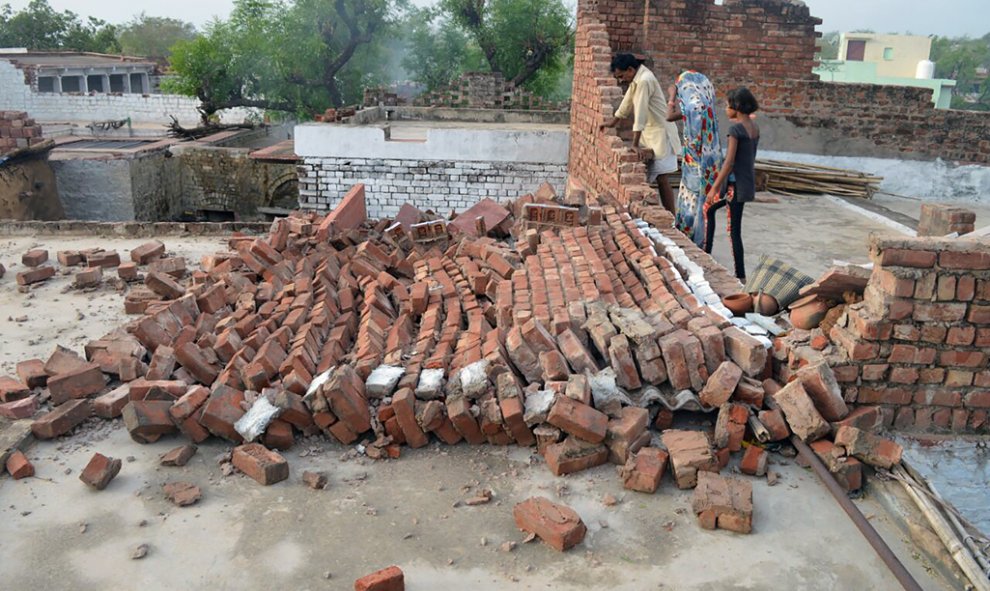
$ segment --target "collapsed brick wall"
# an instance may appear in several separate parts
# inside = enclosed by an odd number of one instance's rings
[[[830,334],[836,350],[830,358],[848,402],[879,406],[884,423],[902,429],[987,432],[990,428],[990,363],[990,245],[983,240],[918,238],[914,239],[875,239],[870,250],[875,265],[863,302],[849,306]]]
[[[27,113],[22,111],[0,111],[0,154],[11,152],[15,150],[25,148],[39,144],[43,141],[41,125],[36,124],[34,119],[29,117]]]
[[[578,24],[575,38],[574,77],[571,108],[569,163],[568,173],[571,179],[578,181],[594,194],[608,194],[624,204],[635,203],[655,194],[654,190],[645,183],[645,167],[614,130],[599,131],[598,127],[621,101],[622,92],[609,71],[612,50],[606,26],[598,19],[594,11],[581,2],[579,6]]]
[[[464,210],[485,197],[498,201],[512,200],[525,193],[535,191],[544,181],[559,187],[564,186],[567,175],[567,165],[552,163],[530,163],[349,158],[307,158],[299,168],[300,184],[299,206],[305,210],[328,211],[334,208],[348,189],[356,183],[363,183],[367,186],[369,215],[373,217],[395,217],[403,204],[408,203],[422,209],[431,209],[444,214],[452,210]]]
[[[608,75],[607,66],[611,54],[621,51],[645,54],[665,89],[682,69],[697,69],[710,77],[722,97],[728,89],[743,85],[750,87],[761,101],[762,115],[786,127],[787,135],[812,135],[821,146],[836,146],[848,153],[919,159],[940,158],[968,163],[990,164],[990,115],[978,112],[934,109],[929,89],[874,85],[821,82],[814,73],[816,26],[820,23],[803,4],[782,0],[725,0],[721,5],[712,0],[677,0],[648,3],[646,32],[644,36],[644,3],[633,0],[583,0],[579,3],[578,35],[601,22],[610,41],[607,52],[594,53],[600,70],[596,74],[587,64],[575,73],[575,96],[579,85]]]

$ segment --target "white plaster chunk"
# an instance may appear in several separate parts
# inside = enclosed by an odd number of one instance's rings
[[[381,365],[372,371],[365,383],[365,389],[366,395],[370,398],[381,398],[391,395],[393,391],[405,372],[405,368],[389,365]]]
[[[438,368],[436,369],[425,369],[421,371],[418,384],[415,393],[416,397],[425,400],[431,400],[441,397],[444,379],[444,369]]]
[[[459,377],[462,393],[470,399],[475,399],[485,394],[488,389],[488,372],[490,363],[486,358],[467,365],[460,370]]]
[[[331,367],[331,368],[315,377],[310,384],[305,395],[306,400],[310,398],[318,391],[320,387],[328,381],[332,375],[336,367]]]
[[[525,406],[524,420],[528,426],[533,427],[541,423],[545,423],[555,398],[555,392],[548,390],[540,390],[526,397]]]
[[[271,404],[266,396],[261,396],[256,401],[249,411],[242,416],[234,425],[235,429],[243,438],[245,442],[252,442],[264,433],[268,426],[280,413],[281,409]]]
[[[777,324],[773,318],[753,313],[746,314],[746,319],[768,332],[774,336],[779,336],[786,331]]]
[[[613,368],[609,367],[593,375],[588,374],[587,377],[592,393],[592,397],[596,408],[603,408],[612,400],[617,399],[624,405],[628,406],[633,404],[631,400],[617,384],[616,379],[616,374]]]

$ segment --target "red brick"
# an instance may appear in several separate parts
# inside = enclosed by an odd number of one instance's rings
[[[232,455],[232,464],[236,468],[261,484],[267,486],[288,479],[289,475],[289,466],[287,461],[279,454],[266,448],[258,443],[249,443],[235,448]]]
[[[961,327],[949,327],[945,343],[952,346],[968,346],[974,343],[976,336],[976,328],[972,326],[965,326]]]
[[[913,250],[895,249],[884,249],[880,254],[880,265],[887,267],[894,266],[924,268],[932,268],[935,264],[937,256],[935,252]]]
[[[558,396],[549,414],[547,422],[576,437],[592,443],[599,443],[605,440],[608,424],[608,417],[603,413],[589,406],[577,402],[566,396]]]
[[[983,325],[990,324],[990,305],[980,305],[972,304],[968,314],[966,317],[968,321],[974,324]],[[959,304],[963,306],[965,304]]]
[[[73,283],[76,288],[83,289],[98,286],[103,278],[102,267],[89,267],[75,274]]]
[[[580,517],[573,510],[568,507],[554,503],[543,497],[533,497],[516,505],[513,510],[513,514],[517,528],[523,531],[535,534],[546,544],[558,551],[565,551],[581,543],[587,533],[587,529]]]
[[[966,314],[967,305],[964,303],[942,303],[916,302],[914,308],[913,319],[918,322],[957,322],[962,320]]]
[[[875,406],[860,406],[851,411],[848,416],[834,424],[836,427],[841,426],[851,426],[866,431],[874,431],[880,428],[882,422],[879,407]]]
[[[41,249],[33,249],[23,254],[21,261],[25,266],[32,267],[37,267],[49,260],[49,254],[47,250]]]
[[[833,372],[827,363],[823,362],[799,370],[796,375],[800,381],[805,391],[814,403],[815,407],[826,421],[838,421],[847,415],[849,410],[842,396],[841,390]]]
[[[685,489],[694,487],[697,483],[699,471],[707,471],[716,472],[720,469],[712,449],[711,442],[707,434],[699,431],[667,430],[662,435],[662,442],[668,451],[671,466],[678,488]]]
[[[768,459],[768,453],[762,448],[756,445],[750,445],[746,450],[740,463],[740,470],[745,474],[753,476],[765,476],[767,471]]]
[[[184,287],[169,276],[161,272],[151,271],[145,277],[145,285],[153,292],[166,299],[177,299],[185,295],[186,291]]]
[[[123,409],[130,400],[130,388],[126,383],[94,399],[93,404],[94,414],[102,418],[111,419],[121,416]]]
[[[30,396],[31,392],[27,385],[18,380],[8,376],[0,376],[0,402],[10,402],[26,398]]]
[[[66,434],[83,422],[92,415],[92,403],[87,400],[72,400],[37,419],[32,424],[32,432],[37,439],[51,439]]]
[[[990,391],[974,391],[966,394],[964,400],[965,407],[970,408],[990,408]]]
[[[263,437],[263,442],[266,447],[283,451],[290,449],[295,443],[292,425],[281,419],[275,419],[268,426]]]
[[[391,566],[387,568],[365,576],[355,581],[354,591],[405,591],[404,575],[401,569],[396,566]]]
[[[195,343],[187,342],[179,346],[175,350],[175,356],[178,363],[190,373],[197,380],[207,386],[212,385],[218,376],[219,372],[208,360],[200,348]]]
[[[122,409],[122,418],[132,438],[139,443],[151,443],[157,441],[161,436],[175,432],[176,428],[168,411],[172,405],[172,401],[148,400],[131,401]]]
[[[29,388],[35,388],[44,387],[47,383],[48,375],[45,371],[43,361],[39,359],[31,359],[17,363],[16,368],[16,372],[21,381]]]
[[[816,408],[806,391],[799,381],[794,381],[772,396],[781,408],[792,431],[808,444],[829,434],[830,428]]]
[[[119,254],[115,251],[102,251],[93,254],[87,255],[85,262],[87,266],[112,267],[117,267],[121,262]]]
[[[780,441],[786,439],[790,436],[790,431],[785,420],[782,412],[777,408],[772,410],[761,410],[758,414],[758,418],[762,424],[766,427],[770,434],[770,441]]]
[[[544,453],[544,458],[553,475],[560,476],[581,471],[605,464],[608,460],[608,448],[604,445],[585,442],[574,437],[568,437],[561,442],[548,445]]]
[[[975,270],[990,270],[990,253],[984,252],[968,251],[958,252],[944,251],[939,254],[939,266],[943,268],[952,269]]]
[[[80,265],[84,259],[82,254],[77,251],[57,251],[57,259],[60,266],[67,267]]]
[[[590,372],[594,374],[599,371],[598,366],[594,359],[574,332],[570,329],[566,329],[557,336],[557,342],[564,356],[573,370],[578,373]]]
[[[130,257],[132,261],[140,265],[144,265],[163,256],[165,252],[165,245],[157,240],[155,240],[141,245],[135,248],[130,251]]]
[[[52,403],[58,405],[72,399],[84,398],[98,393],[103,390],[106,385],[106,380],[98,363],[90,363],[75,370],[59,374],[48,379],[48,388],[51,394]]]
[[[225,385],[218,385],[213,391],[205,403],[199,423],[211,433],[219,437],[238,443],[244,441],[234,427],[235,423],[242,417],[245,411],[240,407],[245,400],[243,392],[236,390]]]
[[[852,427],[842,426],[837,429],[835,435],[835,445],[844,448],[848,455],[853,455],[858,459],[872,466],[888,469],[901,462],[902,448],[898,444]]]
[[[725,529],[739,533],[750,533],[752,529],[752,483],[746,480],[723,477],[717,474],[703,472],[698,474],[698,483],[692,497],[692,509],[697,516],[702,527],[708,529]]]
[[[122,464],[120,459],[105,456],[96,452],[80,475],[80,480],[96,490],[104,490],[120,471]]]
[[[196,445],[184,445],[173,449],[163,454],[159,458],[159,462],[161,466],[180,467],[185,466],[197,451]]]
[[[55,271],[54,267],[48,266],[43,266],[27,271],[20,272],[16,276],[16,281],[18,285],[25,286],[45,281],[55,275]]]
[[[5,464],[6,470],[14,480],[18,480],[29,477],[36,475],[34,467],[24,454],[19,450],[14,450],[8,457]]]
[[[414,403],[415,399],[412,391],[408,388],[402,388],[394,395],[392,404],[396,417],[408,444],[414,448],[423,447],[429,443],[429,438],[423,431],[416,420]]]
[[[739,366],[730,361],[724,361],[711,376],[702,390],[699,396],[702,403],[710,407],[719,407],[728,402],[739,383],[743,373]]]
[[[627,489],[645,493],[654,493],[659,486],[666,468],[668,455],[665,451],[655,448],[643,447],[627,463],[622,470],[623,486]]]
[[[505,398],[500,401],[500,409],[502,413],[504,423],[506,428],[518,444],[526,447],[535,445],[536,441],[531,431],[523,419],[524,410],[521,398]]]

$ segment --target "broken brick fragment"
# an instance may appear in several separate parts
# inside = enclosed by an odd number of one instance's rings
[[[18,480],[29,477],[34,476],[35,472],[34,466],[20,450],[14,450],[8,457],[5,463],[6,470],[14,480]]]
[[[163,466],[168,466],[181,467],[186,465],[190,459],[194,456],[198,449],[196,445],[184,445],[173,449],[165,453],[160,456],[160,464]]]
[[[626,464],[620,471],[624,488],[645,493],[654,493],[659,486],[667,466],[668,456],[667,452],[659,449],[646,447],[639,450]]]
[[[199,487],[187,482],[171,482],[163,485],[163,491],[167,499],[177,506],[182,507],[188,506],[197,503],[202,497],[202,493]]]
[[[725,529],[739,533],[749,534],[752,530],[752,483],[747,480],[725,477],[709,472],[699,472],[697,484],[692,497],[692,507],[699,520],[701,527],[708,529]]]
[[[99,453],[95,453],[83,471],[80,475],[80,480],[96,490],[104,490],[117,475],[121,471],[122,463],[120,459],[105,456]]]
[[[355,591],[404,591],[404,573],[398,566],[391,566],[375,572],[356,580],[354,586]]]
[[[545,497],[534,497],[517,504],[512,511],[517,528],[523,531],[534,534],[545,543],[556,550],[563,552],[581,543],[587,533],[587,529],[580,517],[574,510],[566,506],[554,503]]]

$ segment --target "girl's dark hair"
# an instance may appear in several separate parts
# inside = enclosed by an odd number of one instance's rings
[[[731,91],[728,95],[728,103],[731,108],[741,113],[748,115],[754,113],[759,109],[759,105],[755,97],[749,89],[745,87],[741,87]]]
[[[643,62],[635,57],[634,55],[626,53],[615,54],[611,62],[610,69],[611,72],[622,71],[632,68],[638,68]]]

